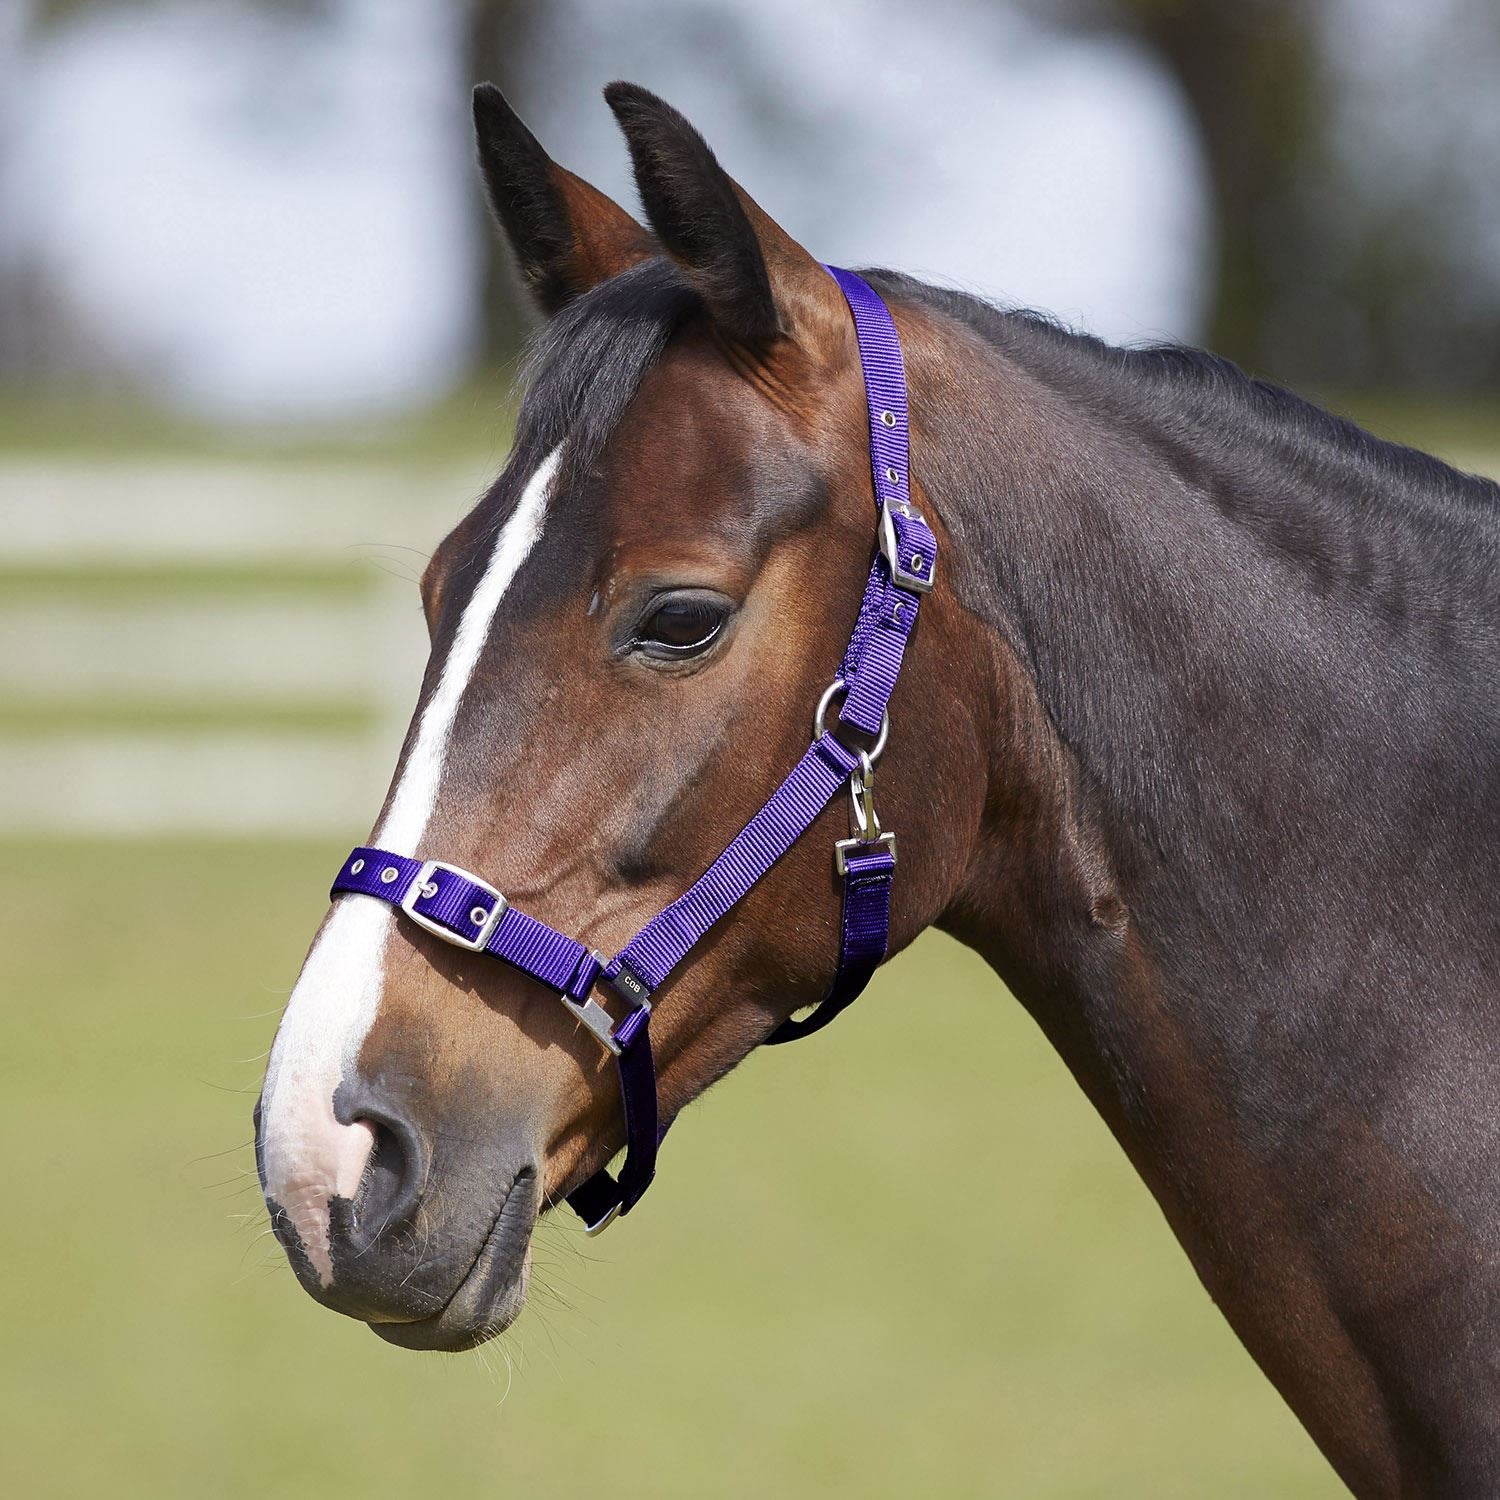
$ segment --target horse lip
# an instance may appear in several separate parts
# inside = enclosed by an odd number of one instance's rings
[[[528,1290],[530,1233],[536,1218],[538,1173],[529,1166],[520,1171],[507,1192],[475,1260],[444,1306],[434,1314],[412,1321],[370,1323],[371,1330],[388,1342],[407,1349],[457,1352],[474,1347],[508,1328],[520,1313]]]

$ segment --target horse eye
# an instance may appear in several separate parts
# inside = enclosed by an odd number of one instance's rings
[[[726,611],[710,599],[675,597],[661,602],[650,612],[640,627],[636,644],[648,655],[660,658],[679,658],[695,655],[706,649],[718,635],[725,621]]]

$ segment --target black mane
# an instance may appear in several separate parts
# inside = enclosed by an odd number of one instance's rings
[[[1421,450],[1381,439],[1360,426],[1207,351],[1183,345],[1118,346],[1070,329],[1039,311],[1001,307],[955,289],[934,286],[899,272],[874,269],[861,272],[889,298],[914,304],[961,323],[1063,393],[1091,392],[1133,429],[1146,420],[1157,443],[1192,450],[1195,458],[1230,460],[1236,446],[1270,444],[1306,468],[1325,493],[1343,493],[1367,512],[1372,500],[1462,515],[1491,535],[1500,535],[1500,483],[1462,471]],[[569,437],[574,462],[585,466],[596,459],[642,381],[679,328],[702,307],[699,299],[667,259],[655,257],[591,289],[542,325],[531,344],[521,375],[526,395],[519,436],[535,437],[547,450]]]
[[[1049,315],[1029,309],[1004,308],[955,289],[934,286],[897,272],[875,270],[862,273],[885,294],[916,304],[960,322],[1062,390],[1096,387],[1102,379],[1116,386],[1115,397],[1120,409],[1144,410],[1159,429],[1201,438],[1217,424],[1233,433],[1235,442],[1270,436],[1282,446],[1294,445],[1309,462],[1353,467],[1407,503],[1425,500],[1444,507],[1476,508],[1492,523],[1500,523],[1500,483],[1464,472],[1423,451],[1377,437],[1363,427],[1265,379],[1250,375],[1229,359],[1195,347],[1168,343],[1121,347],[1069,328]]]
[[[668,260],[654,257],[592,288],[541,325],[533,339],[522,368],[523,401],[517,439],[549,451],[567,439],[572,463],[581,470],[594,462],[641,384],[677,330],[702,304]]]

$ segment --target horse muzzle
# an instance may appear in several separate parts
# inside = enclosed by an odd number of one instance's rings
[[[285,1146],[267,1133],[262,1109],[256,1106],[256,1145],[272,1227],[303,1287],[321,1305],[368,1323],[383,1339],[407,1348],[453,1351],[472,1347],[511,1325],[524,1305],[530,1262],[530,1240],[540,1204],[539,1170],[529,1154],[462,1150],[439,1162],[425,1133],[388,1108],[358,1108],[350,1130],[363,1131],[371,1144],[357,1185],[339,1194],[313,1154],[302,1172],[279,1170],[274,1184],[267,1180],[266,1161],[287,1154]]]

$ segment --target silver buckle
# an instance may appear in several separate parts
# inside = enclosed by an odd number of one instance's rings
[[[915,592],[928,593],[933,587],[932,569],[921,556],[914,555],[918,564],[924,571],[913,572],[911,566],[913,558],[900,556],[895,520],[897,516],[926,525],[925,519],[917,509],[906,501],[886,499],[882,505],[879,527],[879,547],[889,566],[893,579],[899,586]]]
[[[470,951],[479,951],[485,948],[508,907],[507,899],[496,889],[466,869],[438,860],[427,860],[423,864],[415,880],[401,899],[401,908],[413,922],[447,942]],[[429,891],[433,875],[439,871],[467,880],[479,888],[493,903],[489,916],[474,938],[467,938],[451,928],[416,910],[417,901],[436,894],[435,887]]]
[[[592,998],[592,993],[580,1001],[563,992],[559,997],[563,1004],[612,1056],[619,1056],[623,1049],[614,1036],[616,1022],[605,1007]],[[602,970],[606,961],[604,955],[597,950],[591,950],[591,955]],[[633,1003],[635,1009],[643,1009],[649,1014],[652,1009],[648,1000]],[[601,975],[595,982],[610,982]]]
[[[847,874],[847,860],[851,853],[868,852],[878,847],[886,847],[894,864],[897,858],[896,837],[894,831],[880,833],[873,839],[857,837],[836,841],[834,848],[836,874],[842,878]]]
[[[618,1056],[621,1052],[621,1045],[613,1038],[614,1021],[607,1010],[590,996],[580,1002],[565,994],[561,994],[562,1003],[612,1056]]]

